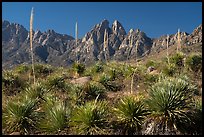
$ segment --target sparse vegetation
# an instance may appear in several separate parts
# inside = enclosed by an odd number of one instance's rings
[[[152,60],[145,62],[138,62],[138,64],[126,64],[119,62],[114,62],[103,63],[99,62],[92,66],[86,66],[77,62],[71,67],[56,67],[40,64],[35,64],[36,83],[29,82],[29,74],[32,69],[31,65],[21,65],[9,71],[3,71],[2,80],[2,95],[3,99],[2,106],[2,134],[10,134],[14,132],[20,132],[20,134],[46,134],[69,135],[77,134],[90,135],[112,134],[117,135],[144,135],[149,134],[153,135],[162,134],[175,134],[202,135],[202,99],[202,89],[199,88],[202,86],[201,76],[202,72],[202,56],[198,54],[185,55],[185,54],[176,53],[169,56],[170,62],[164,61],[165,57],[160,60]],[[79,83],[77,84],[70,82],[84,76],[90,77],[90,81],[85,84]],[[133,93],[130,95],[131,83],[133,73],[135,73],[132,86]],[[149,66],[153,66],[156,70],[149,72],[147,71]]]

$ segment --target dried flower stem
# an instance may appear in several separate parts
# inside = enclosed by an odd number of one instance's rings
[[[107,57],[106,53],[108,46],[108,34],[106,29],[105,28],[104,37],[104,44],[103,51],[105,60],[107,63]]]
[[[75,30],[75,34],[76,44],[76,48],[77,48],[78,36],[78,25],[76,21]],[[77,60],[77,64],[78,62],[78,51],[79,53],[78,48],[77,50],[77,54],[76,52]]]
[[[167,35],[167,53],[168,65],[169,63],[169,54],[168,49],[169,45],[168,47],[169,41],[169,35]]]
[[[181,49],[181,44],[180,41],[181,43],[180,33],[180,29],[178,29],[177,44],[177,54]]]
[[[30,46],[31,52],[32,66],[33,74],[34,84],[35,86],[35,75],[34,64],[34,60],[33,47],[32,43],[33,41],[33,32],[32,34],[33,26],[33,21],[34,11],[33,7],[31,11],[30,24]]]

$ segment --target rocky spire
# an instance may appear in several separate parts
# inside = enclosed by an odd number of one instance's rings
[[[125,30],[119,21],[115,20],[112,25],[112,32],[118,36],[119,35],[126,35],[126,31]]]

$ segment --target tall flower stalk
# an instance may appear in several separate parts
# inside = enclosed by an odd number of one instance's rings
[[[32,44],[33,40],[33,32],[32,34],[33,30],[32,32],[33,28],[33,19],[34,13],[34,9],[33,7],[31,11],[30,24],[30,47],[31,53],[32,65],[33,75],[34,85],[35,83],[35,76],[34,63],[34,59],[33,48],[33,44],[32,46],[33,42]]]
[[[76,48],[77,48],[78,36],[78,26],[77,21],[75,27],[75,32],[76,44]],[[78,64],[78,55],[79,49],[77,49],[77,62]]]
[[[177,54],[179,50],[180,52],[181,46],[181,42],[180,33],[180,29],[178,29],[177,44]]]
[[[106,49],[107,51],[108,45],[108,34],[106,29],[105,28],[104,37],[104,45],[103,49],[105,61],[107,62]]]
[[[133,73],[131,80],[131,94],[133,94],[133,87],[134,81],[134,77],[136,73],[137,67],[136,67]],[[137,51],[138,49],[139,43],[140,42],[136,41],[136,66],[138,66],[137,61]]]
[[[169,39],[169,35],[167,35],[167,53],[168,65],[169,63],[169,54],[168,49]]]

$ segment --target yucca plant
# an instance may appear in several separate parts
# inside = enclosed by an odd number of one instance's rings
[[[3,92],[8,95],[13,95],[19,92],[27,86],[27,83],[22,80],[19,75],[18,75],[12,71],[5,71],[3,72],[2,81],[2,85],[4,88],[3,87]]]
[[[97,98],[95,101],[87,102],[86,102],[84,106],[80,106],[75,109],[72,115],[71,121],[71,125],[76,134],[91,135],[105,134],[105,129],[107,125],[107,123],[106,119],[108,114],[107,103],[103,101],[97,101]]]
[[[85,69],[85,65],[80,63],[75,62],[72,67],[77,76],[77,77],[82,75],[84,73]]]
[[[97,73],[102,72],[104,69],[104,67],[102,63],[96,63],[96,65],[94,67],[94,71]]]
[[[100,77],[99,82],[100,83],[108,90],[111,91],[119,91],[122,87],[123,86],[118,83],[114,81],[112,81],[111,77],[104,74]]]
[[[202,99],[200,98],[195,98],[193,102],[193,105],[190,110],[187,111],[187,114],[191,121],[187,124],[179,123],[179,128],[184,134],[193,135],[202,135]]]
[[[51,74],[54,70],[51,66],[43,64],[37,64],[33,65],[35,66],[35,73],[36,77],[42,76],[40,77],[45,77]]]
[[[51,97],[49,101],[49,98],[46,99],[47,103],[44,107],[44,114],[43,118],[40,123],[39,125],[39,129],[47,133],[56,134],[60,133],[63,130],[67,127],[68,127],[68,123],[70,115],[70,111],[68,107],[67,108],[64,102],[56,101],[56,100],[54,101]]]
[[[129,135],[141,134],[141,131],[144,118],[148,115],[148,111],[145,107],[143,101],[138,98],[134,96],[127,96],[122,98],[114,109],[115,115],[117,119],[117,122],[119,126],[122,131],[122,134]]]
[[[28,65],[24,65],[20,64],[22,65],[17,66],[15,69],[17,73],[22,74],[27,72],[31,69],[30,68]]]
[[[49,90],[58,90],[65,91],[66,89],[66,84],[64,78],[61,76],[60,76],[53,75],[49,77],[48,76],[47,83],[46,85]]]
[[[105,90],[104,86],[99,83],[95,82],[90,82],[85,85],[83,85],[81,93],[84,95],[82,95],[84,100],[90,100],[95,99],[98,95],[100,99],[101,97],[102,99],[105,95],[104,92],[105,94]]]
[[[41,83],[37,82],[35,85],[31,85],[30,87],[25,88],[25,89],[22,93],[21,91],[21,96],[24,97],[26,96],[31,99],[39,99],[44,100],[43,96],[45,96],[43,95],[49,91],[43,83]]]
[[[184,59],[183,61],[184,57],[184,54],[181,52],[179,52],[171,56],[169,60],[171,64],[172,63],[175,64],[176,67],[180,68],[184,66]]]
[[[189,124],[190,120],[186,112],[189,110],[192,102],[191,98],[195,89],[195,87],[193,86],[188,82],[183,79],[177,78],[168,78],[162,77],[158,82],[153,85],[152,86],[149,91],[149,97],[146,101],[151,111],[150,122],[151,123],[149,128],[143,133],[146,134],[181,134],[179,127],[180,124]]]
[[[168,64],[167,64],[164,66],[162,71],[165,75],[170,76],[174,76],[176,73],[176,68],[175,64],[171,63],[170,63]]]
[[[6,108],[3,112],[3,119],[5,124],[5,128],[4,128],[7,133],[15,132],[19,132],[22,134],[28,134],[34,132],[32,131],[37,129],[37,127],[36,127],[40,119],[40,113],[39,113],[35,111],[36,109],[37,101],[39,101],[35,99],[25,98],[22,100],[15,101],[11,100],[7,102]]]
[[[202,71],[202,55],[198,54],[191,54],[188,58],[187,56],[186,62],[187,66],[191,71],[195,72]]]

